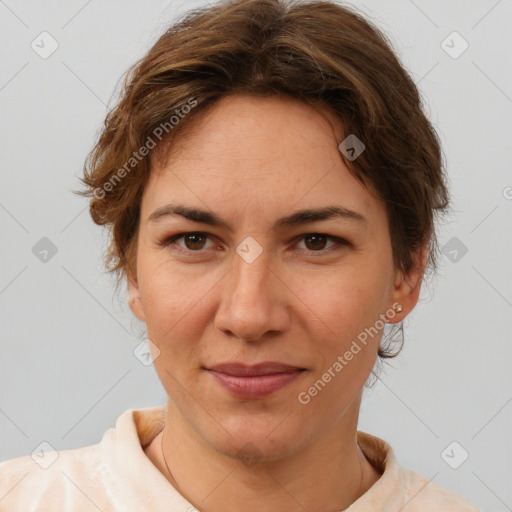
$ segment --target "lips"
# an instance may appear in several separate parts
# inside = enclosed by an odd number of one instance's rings
[[[265,362],[254,365],[248,365],[236,363],[226,363],[213,366],[207,369],[217,383],[226,391],[237,398],[248,399],[264,398],[275,393],[288,385],[301,376],[306,369],[275,362]]]
[[[232,363],[227,363],[211,366],[208,370],[235,376],[239,376],[244,377],[288,373],[304,370],[305,369],[277,362],[264,362],[253,365],[248,365],[241,363],[234,362]]]

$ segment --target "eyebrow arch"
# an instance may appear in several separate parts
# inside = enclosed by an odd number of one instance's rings
[[[289,227],[335,218],[341,218],[364,223],[368,221],[361,213],[336,205],[333,205],[324,207],[297,211],[292,213],[277,220],[274,224],[272,230],[277,230]],[[214,213],[194,207],[170,203],[158,208],[148,216],[148,222],[156,222],[164,217],[178,215],[183,217],[191,221],[219,227],[223,227],[233,232],[232,226]]]

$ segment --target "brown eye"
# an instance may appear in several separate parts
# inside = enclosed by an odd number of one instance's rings
[[[197,233],[189,234],[183,236],[184,243],[186,248],[190,250],[199,250],[203,248],[207,237],[201,234]]]
[[[313,250],[320,250],[324,249],[328,238],[326,235],[318,234],[309,234],[304,237],[305,244],[308,249]]]
[[[172,236],[161,243],[162,246],[185,253],[191,254],[192,253],[203,253],[208,247],[206,246],[208,239],[213,245],[213,242],[208,234],[199,232],[190,232],[186,233],[182,233]]]
[[[299,245],[303,243],[305,248],[299,247],[300,250],[310,254],[319,252],[318,257],[338,249],[346,248],[352,246],[349,242],[341,238],[321,233],[309,233],[301,236],[300,238]]]

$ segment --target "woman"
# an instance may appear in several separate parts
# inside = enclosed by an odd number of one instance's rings
[[[107,116],[105,127],[87,161],[84,179],[93,220],[112,229],[107,265],[128,288],[130,309],[146,326],[153,363],[169,398],[165,407],[125,411],[98,445],[64,451],[54,460],[44,454],[13,459],[0,465],[0,510],[19,510],[284,511],[477,511],[471,504],[418,474],[398,466],[391,447],[381,439],[357,430],[362,391],[377,361],[396,355],[383,334],[387,326],[398,325],[416,305],[423,276],[436,265],[435,217],[448,207],[439,140],[422,110],[418,90],[394,54],[384,35],[354,11],[323,0],[292,5],[280,0],[247,0],[221,3],[192,13],[170,28],[129,72],[118,104]]]

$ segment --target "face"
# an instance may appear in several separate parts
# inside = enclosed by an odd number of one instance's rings
[[[136,274],[130,281],[130,306],[137,317],[146,323],[149,340],[160,350],[154,366],[171,401],[185,423],[210,446],[232,458],[250,441],[264,457],[286,456],[341,428],[348,413],[353,415],[365,382],[373,368],[385,318],[397,323],[414,306],[420,288],[410,289],[411,276],[404,276],[394,269],[385,205],[350,175],[337,148],[344,136],[333,131],[332,124],[310,106],[289,98],[225,97],[196,122],[166,161],[155,164],[143,195],[138,235]],[[223,386],[209,367],[235,361],[249,365],[270,361],[303,369],[283,378],[284,388],[244,397]],[[341,214],[312,217],[294,215],[299,211],[323,209],[336,206]],[[206,216],[172,213],[174,208],[193,208],[211,214]],[[396,302],[404,309],[396,314]]]

